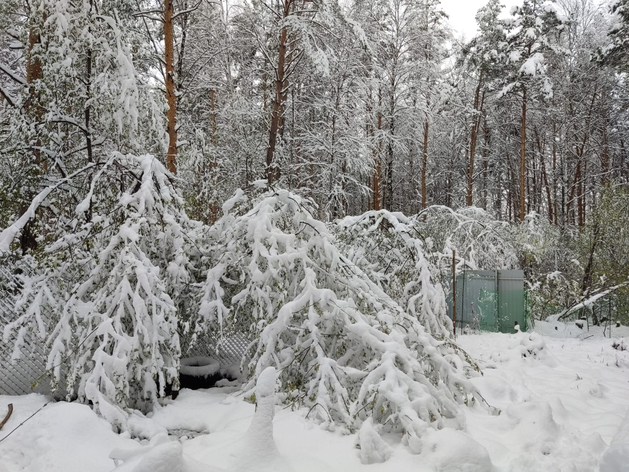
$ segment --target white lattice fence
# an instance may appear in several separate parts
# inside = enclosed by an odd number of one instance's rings
[[[21,287],[21,283],[16,273],[16,265],[9,259],[0,259],[0,394],[17,395],[34,392],[43,393],[50,393],[50,386],[46,378],[34,385],[36,381],[45,373],[46,358],[41,339],[33,339],[28,333],[24,339],[25,343],[19,358],[15,358],[13,349],[16,338],[13,332],[6,343],[2,338],[5,326],[15,318],[14,304],[16,295]]]
[[[219,361],[222,366],[228,366],[241,363],[242,357],[250,343],[249,339],[241,333],[233,333],[225,334],[221,342],[219,333],[208,333],[199,335],[195,341],[190,347],[191,341],[190,337],[182,336],[183,357],[193,357],[198,356],[211,357]]]

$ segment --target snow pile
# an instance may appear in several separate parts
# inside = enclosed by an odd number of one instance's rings
[[[502,349],[493,351],[490,356],[491,362],[504,363],[516,363],[520,359],[524,359],[536,362],[542,362],[551,366],[554,364],[553,356],[548,354],[545,342],[542,336],[532,332],[523,332],[519,331],[513,334],[504,335],[504,339],[507,343]],[[486,362],[480,362],[481,367],[488,366]],[[489,364],[490,367],[494,365]]]
[[[604,454],[600,466],[600,472],[617,472],[622,470],[629,465],[629,410],[618,430],[611,443],[609,448]]]
[[[542,337],[535,333],[518,333],[516,336],[520,338],[520,350],[522,357],[528,357],[538,359],[544,357],[546,353],[545,349],[546,345]]]
[[[386,462],[393,455],[393,450],[382,438],[375,429],[372,419],[368,417],[363,423],[358,434],[358,440],[357,447],[359,450],[358,455],[362,464],[369,464]]]
[[[484,334],[479,336],[462,336],[459,340],[463,348],[478,359],[480,364],[485,366],[484,377],[471,379],[486,399],[504,412],[498,416],[468,414],[468,434],[486,447],[497,469],[519,472],[534,470],[597,470],[600,458],[618,427],[618,410],[624,411],[629,390],[627,367],[616,363],[617,352],[610,346],[609,340],[592,338],[587,340],[543,338],[544,346],[541,350],[539,340],[533,339],[521,344],[521,335]],[[522,348],[535,351],[538,357],[522,356]]]
[[[138,444],[124,435],[119,435],[113,432],[110,424],[96,416],[90,407],[78,403],[52,402],[36,413],[50,399],[36,393],[18,397],[0,396],[0,414],[4,416],[7,404],[11,402],[14,406],[13,414],[0,432],[0,439],[6,438],[0,444],[0,471],[7,472],[27,471],[32,472],[54,471],[73,472],[109,472],[114,464],[108,458],[110,451],[117,448],[135,448]],[[18,428],[9,437],[8,435],[14,428]],[[33,419],[26,420],[34,414]],[[24,426],[17,427],[25,421]]]
[[[209,270],[198,318],[191,320],[191,329],[240,332],[255,340],[247,356],[251,380],[245,388],[247,397],[252,393],[256,380],[268,366],[278,368],[280,387],[279,399],[286,404],[309,407],[309,418],[346,432],[356,431],[367,417],[386,426],[387,431],[401,432],[412,450],[421,450],[421,437],[428,427],[464,426],[464,418],[459,405],[475,403],[474,388],[465,375],[474,371],[454,342],[435,339],[412,314],[408,313],[341,252],[324,224],[311,216],[312,204],[289,192],[280,190],[267,193],[251,204],[240,193],[226,205],[227,213],[214,227],[215,253],[219,262]]]
[[[479,443],[463,432],[450,429],[445,429],[438,431],[430,432],[425,441],[425,459],[432,464],[435,470],[441,472],[492,472],[494,468],[487,450]]]
[[[115,472],[159,471],[163,464],[179,472],[235,472],[246,454],[253,455],[247,431],[264,431],[267,436],[254,435],[274,453],[276,469],[304,472],[356,472],[368,469],[373,472],[387,472],[393,470],[424,472],[467,471],[596,471],[622,471],[626,463],[627,425],[626,411],[629,394],[629,364],[616,364],[616,358],[629,358],[629,352],[613,350],[608,339],[591,338],[586,340],[546,338],[544,351],[557,360],[555,367],[534,359],[522,357],[514,336],[494,333],[458,337],[461,347],[487,366],[483,375],[470,380],[488,401],[502,410],[501,415],[489,415],[481,409],[465,408],[466,430],[428,428],[422,437],[421,452],[418,457],[401,444],[401,433],[386,432],[384,427],[370,419],[365,420],[357,433],[345,435],[318,427],[306,418],[308,409],[262,408],[263,400],[274,389],[283,387],[264,372],[255,395],[258,407],[231,393],[234,388],[219,388],[202,391],[182,390],[176,401],[168,400],[146,421],[163,430],[150,440],[129,440],[130,433],[114,434],[110,425],[86,406],[78,403],[51,403],[0,443],[0,470],[10,472],[24,471],[111,472],[114,457],[120,466]],[[5,413],[7,403],[14,403],[14,414],[0,433],[0,440],[40,408],[47,399],[39,394],[19,397],[0,396],[0,415]],[[507,362],[490,364],[497,351],[513,354]],[[174,430],[199,431],[195,434],[172,436]],[[267,419],[254,427],[254,418],[258,413]],[[272,445],[269,424],[273,416]]]
[[[111,452],[109,456],[116,465],[115,472],[225,472],[219,469],[200,463],[184,454],[182,444],[177,441],[172,440],[165,434],[161,434],[154,437],[148,444],[130,449],[116,449]]]

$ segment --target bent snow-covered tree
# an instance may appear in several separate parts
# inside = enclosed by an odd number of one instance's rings
[[[426,331],[416,317],[408,314],[358,267],[340,252],[324,223],[312,218],[312,203],[286,191],[270,191],[251,204],[240,193],[225,205],[226,214],[214,227],[215,253],[220,256],[218,263],[209,270],[200,312],[193,322],[199,330],[215,325],[247,333],[254,341],[245,357],[250,371],[250,382],[244,391],[254,386],[256,378],[269,366],[277,367],[281,386],[281,398],[284,403],[311,408],[310,416],[329,425],[353,431],[368,417],[389,430],[404,433],[405,442],[417,453],[421,450],[421,434],[429,427],[440,428],[447,424],[462,426],[465,419],[459,405],[474,402],[477,392],[465,375],[473,370],[456,345],[447,340],[438,340]]]
[[[76,396],[81,400],[93,402],[98,410],[106,416],[111,409],[107,404],[146,410],[171,387],[177,390],[180,352],[176,307],[180,304],[190,277],[190,269],[184,237],[190,223],[181,209],[182,201],[173,189],[170,176],[162,164],[150,155],[140,157],[115,154],[95,173],[87,194],[76,209],[76,219],[68,222],[61,236],[47,248],[37,275],[31,278],[24,276],[24,286],[17,304],[17,318],[4,329],[5,342],[12,333],[18,333],[13,355],[18,358],[26,332],[39,337],[46,342],[48,354],[47,365],[54,387],[63,381],[69,397]],[[0,235],[0,242],[19,233],[20,221]],[[32,214],[47,199],[34,200]],[[85,221],[85,213],[90,208],[91,218]]]
[[[457,263],[457,270],[465,268],[476,270],[514,269],[519,267],[518,255],[511,228],[508,223],[497,220],[489,213],[477,207],[467,207],[454,210],[445,206],[435,205],[427,208],[420,213],[416,219],[416,228],[424,237],[430,248],[426,255],[439,271],[439,276],[442,281],[449,280],[452,275],[452,255],[455,251]]]
[[[357,217],[347,217],[330,226],[336,233],[341,249],[353,263],[357,265],[407,312],[417,318],[426,331],[437,337],[449,337],[452,332],[452,321],[447,317],[445,295],[441,284],[432,282],[432,275],[434,271],[424,254],[424,243],[416,227],[416,221],[401,214],[383,211],[371,211]]]

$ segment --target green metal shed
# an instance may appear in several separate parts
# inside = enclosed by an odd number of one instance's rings
[[[495,271],[469,270],[457,275],[456,283],[456,325],[457,333],[469,330],[477,330],[510,333],[514,332],[514,325],[516,321],[522,330],[526,330],[524,282],[524,275],[522,270],[499,270]],[[448,316],[452,319],[452,295],[451,290],[448,299]]]

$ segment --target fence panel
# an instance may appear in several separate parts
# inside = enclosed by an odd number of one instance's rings
[[[3,338],[0,343],[0,394],[17,395],[35,392],[49,394],[50,390],[49,382],[45,379],[35,385],[33,384],[45,373],[46,357],[43,342],[38,338],[34,338],[27,333],[24,338],[24,345],[19,359],[13,359],[13,349],[16,339],[14,332],[5,343]],[[0,339],[3,335],[5,326],[15,319],[15,297],[21,287],[21,283],[15,272],[15,267],[10,260],[0,260]]]

